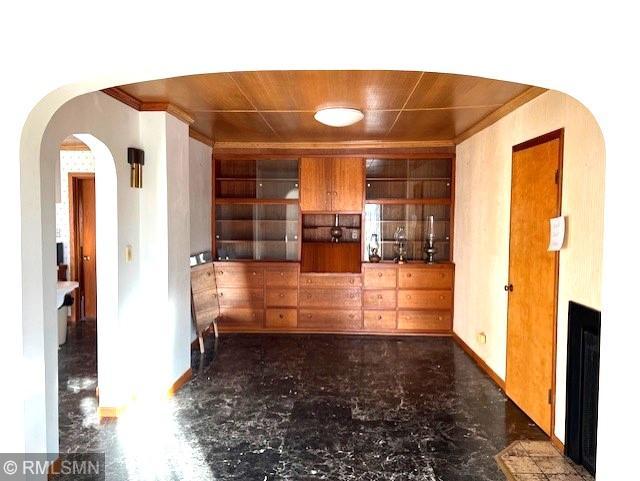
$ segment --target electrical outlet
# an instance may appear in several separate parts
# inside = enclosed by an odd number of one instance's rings
[[[486,334],[483,332],[481,332],[477,334],[477,342],[482,345],[486,344]]]

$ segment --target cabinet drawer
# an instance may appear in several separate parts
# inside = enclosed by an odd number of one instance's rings
[[[364,286],[367,288],[390,288],[394,289],[396,286],[396,282],[397,270],[395,266],[389,267],[375,267],[365,266],[364,271]]]
[[[244,306],[263,307],[263,288],[253,288],[249,289],[245,288],[238,288],[224,287],[218,289],[219,302],[221,306]]]
[[[453,270],[446,268],[418,268],[404,267],[399,269],[399,288],[403,288],[442,289],[451,289],[453,286]]]
[[[358,310],[316,310],[306,309],[300,311],[300,315],[298,321],[298,327],[303,328],[322,330],[357,330],[362,328],[362,311]]]
[[[324,307],[328,308],[343,307],[361,307],[361,290],[356,288],[349,289],[347,288],[336,289],[314,288],[301,288],[299,302],[301,307]]]
[[[213,276],[214,272],[213,264],[212,263],[191,267],[191,289],[193,293],[209,290],[215,288],[215,284]]]
[[[264,272],[263,268],[254,266],[232,265],[228,263],[216,263],[215,270],[216,280],[218,287],[262,287],[264,283]]]
[[[300,287],[361,287],[362,283],[361,275],[358,274],[354,275],[329,275],[307,274],[300,274]]]
[[[273,268],[267,268],[265,271],[265,285],[269,287],[298,287],[298,272],[297,267],[290,267],[289,266],[275,269]]]
[[[413,309],[438,309],[447,310],[451,309],[452,301],[452,292],[444,290],[440,291],[420,290],[398,290],[398,308]]]
[[[365,308],[382,309],[395,309],[396,305],[396,290],[363,290],[363,304]]]
[[[222,313],[220,321],[220,326],[223,328],[227,327],[236,328],[258,328],[262,326],[264,314],[263,310],[243,308],[227,308],[221,308]]]
[[[364,328],[371,330],[390,330],[396,328],[396,311],[383,311],[369,310],[364,312]]]
[[[398,329],[411,330],[451,330],[451,313],[447,311],[441,312],[417,311],[398,311]]]
[[[268,328],[297,328],[297,309],[267,309],[266,314],[265,326]]]
[[[297,289],[267,289],[266,294],[266,306],[284,306],[297,307],[298,303],[298,293]]]

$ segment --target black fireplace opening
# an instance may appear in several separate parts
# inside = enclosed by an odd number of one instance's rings
[[[583,465],[586,470],[595,476],[596,458],[598,405],[600,350],[601,312],[571,301],[569,303],[568,330],[566,412],[565,454],[577,464]]]

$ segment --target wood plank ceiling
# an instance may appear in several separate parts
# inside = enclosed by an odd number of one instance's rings
[[[528,85],[461,75],[403,71],[261,71],[196,75],[124,85],[120,89],[143,102],[168,102],[186,110],[195,120],[193,128],[217,142],[341,142],[364,141],[452,141],[497,111],[527,95],[533,89]],[[328,107],[349,107],[362,110],[365,117],[362,121],[346,128],[329,127],[316,122],[313,116],[316,111]]]

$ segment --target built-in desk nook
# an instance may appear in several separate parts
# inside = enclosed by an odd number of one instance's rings
[[[415,155],[396,155],[390,156],[294,156],[275,158],[236,156],[215,158],[213,201],[214,266],[221,312],[220,328],[221,332],[254,332],[258,331],[441,334],[450,334],[452,327],[454,265],[451,261],[451,223],[453,215],[453,154]],[[429,233],[435,262],[427,263],[426,247]]]

